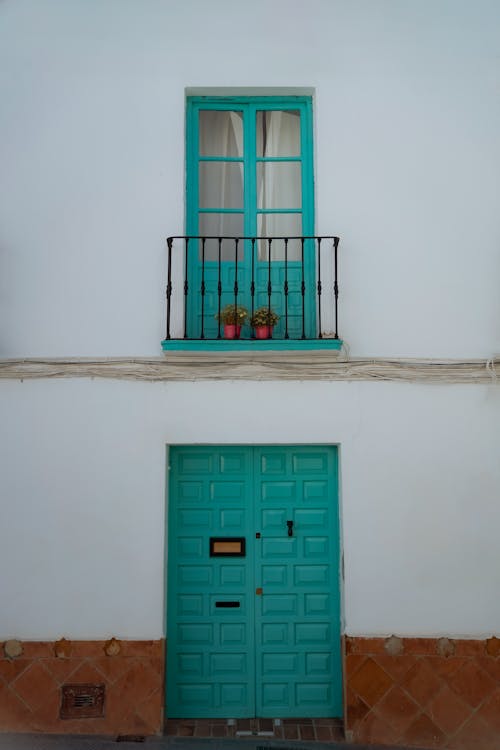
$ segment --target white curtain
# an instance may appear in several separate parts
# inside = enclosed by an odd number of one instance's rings
[[[302,209],[301,174],[301,163],[296,161],[280,161],[278,162],[258,162],[257,167],[257,208],[262,209]],[[293,111],[273,111],[260,112],[257,121],[257,155],[270,158],[300,156],[300,113]],[[290,236],[302,234],[301,214],[268,213],[259,215],[258,233],[267,236]],[[300,253],[300,244],[295,242],[288,245],[288,258],[292,260],[297,259]],[[276,260],[284,258],[284,243],[274,243],[272,257]],[[262,241],[259,245],[259,260],[268,260],[268,244]]]
[[[268,236],[290,236],[302,234],[301,210],[302,206],[301,173],[301,162],[285,159],[300,156],[300,113],[296,111],[264,110],[257,112],[256,131],[256,157],[281,158],[286,160],[260,162],[256,164],[257,209],[295,209],[298,213],[258,213],[257,234]],[[243,191],[244,187],[243,162],[211,161],[200,161],[199,174],[199,204],[200,208],[223,209],[243,209],[244,201]],[[199,124],[199,154],[204,156],[243,158],[243,113],[239,111],[215,110],[201,110]],[[199,233],[206,235],[243,235],[243,213],[226,214],[215,212],[200,215]],[[293,260],[300,258],[300,242],[290,242],[288,248],[288,259]],[[276,260],[284,258],[284,243],[274,243],[272,257]],[[263,242],[259,244],[259,260],[267,260],[268,244]],[[206,248],[210,255],[215,251],[215,242],[214,247]]]

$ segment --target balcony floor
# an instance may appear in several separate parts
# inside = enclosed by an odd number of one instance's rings
[[[162,351],[202,351],[207,352],[274,351],[295,351],[318,350],[337,351],[342,348],[343,340],[327,337],[314,339],[251,339],[247,338],[235,339],[166,339],[162,341]]]

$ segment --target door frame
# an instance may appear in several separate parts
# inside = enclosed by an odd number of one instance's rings
[[[167,660],[167,643],[169,620],[168,608],[170,567],[173,561],[170,556],[169,545],[169,520],[172,500],[170,469],[170,451],[171,447],[180,448],[205,448],[230,447],[253,448],[279,447],[288,448],[294,447],[315,448],[336,448],[336,502],[338,537],[338,592],[339,618],[338,622],[340,642],[340,683],[342,707],[341,716],[345,716],[345,641],[344,625],[345,599],[344,583],[345,579],[343,535],[343,518],[341,496],[341,458],[340,444],[336,443],[223,443],[181,443],[166,444],[166,476],[165,537],[164,560],[164,610],[165,654],[165,678],[164,715],[165,719],[170,718],[168,709],[167,676],[168,665]],[[339,718],[337,717],[323,717],[327,718]]]

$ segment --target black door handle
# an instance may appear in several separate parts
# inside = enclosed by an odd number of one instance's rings
[[[293,520],[289,520],[285,523],[287,523],[288,531],[288,536],[291,537],[293,536],[293,527],[294,523]]]

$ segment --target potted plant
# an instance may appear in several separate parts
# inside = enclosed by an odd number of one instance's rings
[[[264,306],[257,309],[253,314],[250,322],[255,331],[255,337],[259,339],[266,339],[272,337],[272,330],[278,321],[280,316],[275,312],[267,307]]]
[[[232,303],[228,304],[218,313],[214,316],[224,325],[224,337],[230,339],[239,338],[242,324],[244,324],[248,316],[248,310],[243,306]]]

